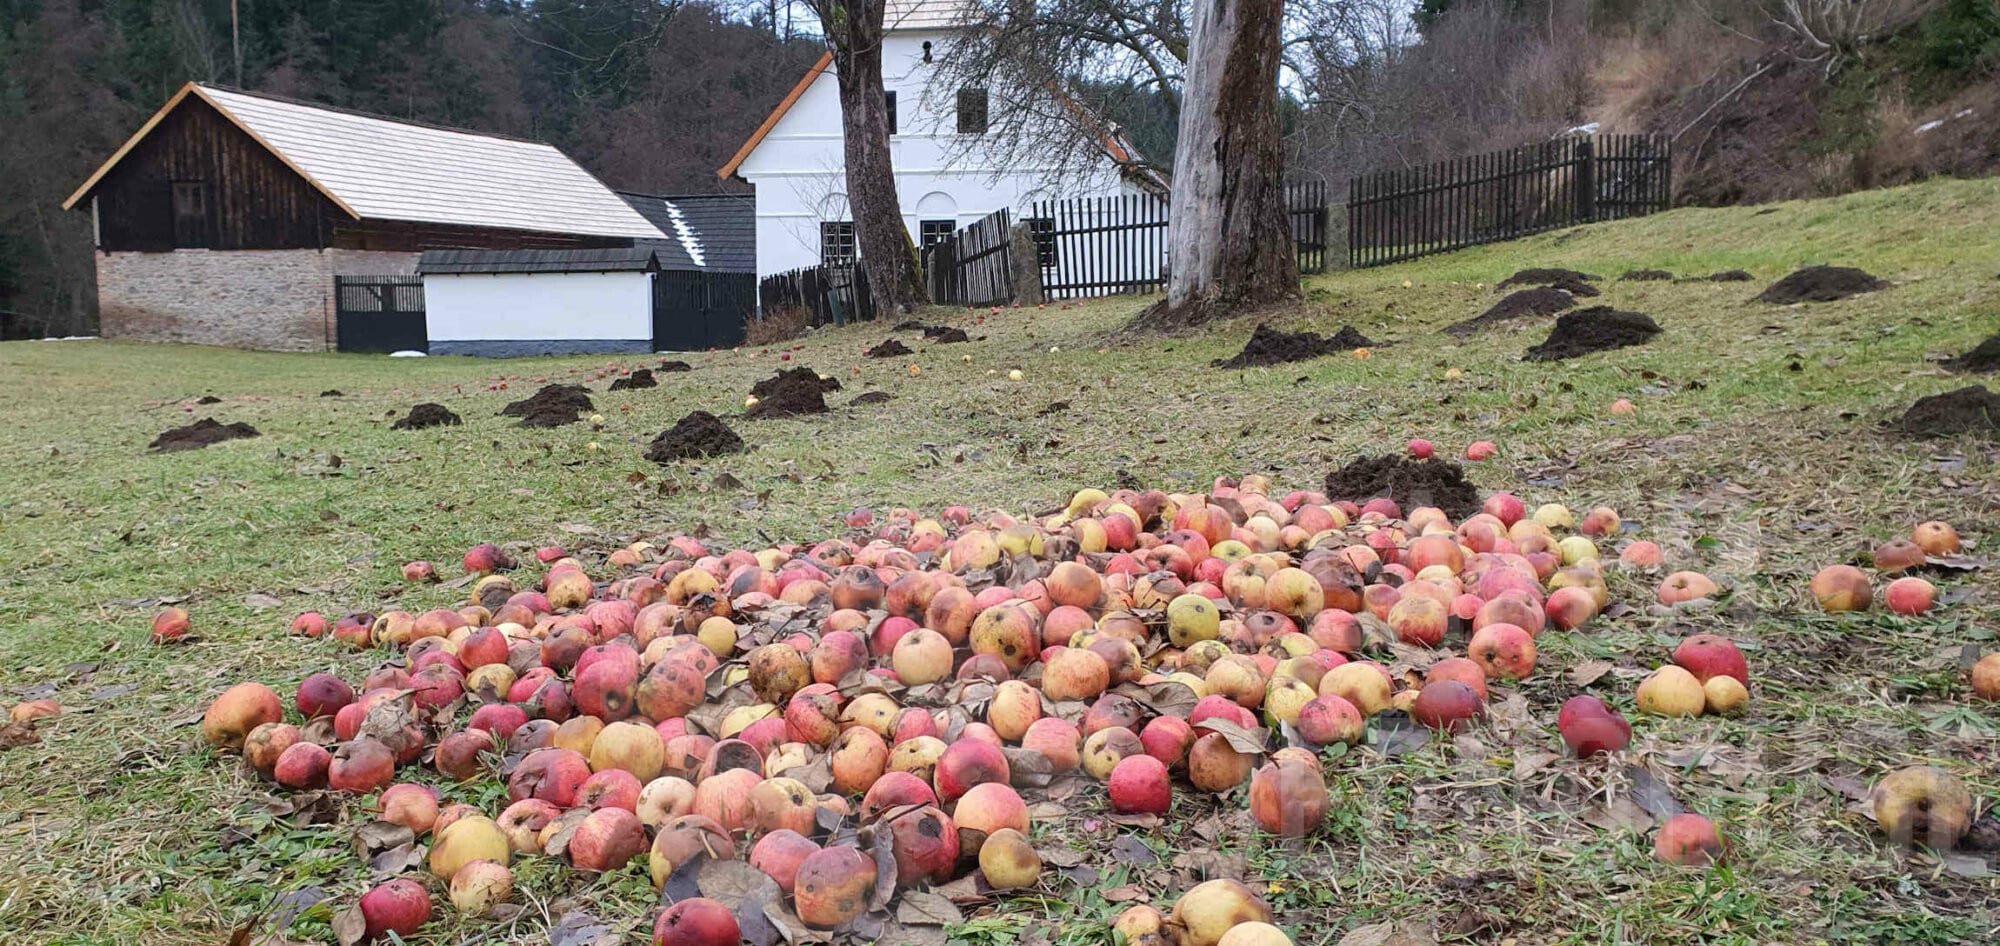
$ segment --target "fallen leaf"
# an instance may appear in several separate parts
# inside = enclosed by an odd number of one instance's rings
[[[1670,787],[1644,767],[1630,766],[1627,772],[1632,781],[1630,793],[1632,800],[1641,808],[1658,820],[1663,822],[1685,810],[1674,796]]]
[[[1121,835],[1111,844],[1110,851],[1114,859],[1121,862],[1138,866],[1148,866],[1158,862],[1159,858],[1156,853],[1135,835],[1127,833]]]
[[[934,891],[910,890],[903,894],[896,913],[897,922],[909,925],[932,925],[936,926],[955,925],[963,922],[963,914],[952,901]]]
[[[1412,924],[1389,922],[1360,927],[1350,932],[1340,940],[1338,946],[1432,946],[1436,942],[1427,928]]]
[[[1232,748],[1241,753],[1261,754],[1265,751],[1268,740],[1268,734],[1264,729],[1244,727],[1231,720],[1217,717],[1210,717],[1202,722],[1200,727],[1222,735]]]
[[[549,928],[549,946],[618,946],[621,939],[612,929],[589,914],[579,910],[573,910],[563,914],[556,924]]]
[[[1572,667],[1566,676],[1569,683],[1580,688],[1588,686],[1612,670],[1614,665],[1611,661],[1598,659],[1583,660]]]
[[[1149,896],[1141,886],[1128,884],[1106,889],[1100,894],[1106,901],[1116,903],[1148,900]]]
[[[341,946],[355,946],[367,938],[367,925],[358,901],[334,915],[330,924],[337,943]],[[564,944],[555,944],[555,946],[564,946]]]
[[[355,829],[353,843],[358,857],[369,857],[376,852],[412,843],[416,837],[414,831],[406,826],[392,822],[376,820],[366,823]]]
[[[424,863],[425,850],[408,842],[382,851],[368,860],[371,872],[380,875],[392,876],[401,874]]]
[[[697,875],[697,885],[703,896],[727,905],[740,904],[766,884],[777,890],[776,882],[767,874],[744,861],[743,860],[708,860],[700,866]]]
[[[893,833],[887,830],[877,830],[873,835],[872,855],[876,866],[876,880],[870,905],[870,910],[880,910],[886,907],[895,892],[898,879],[898,870],[894,855]]]

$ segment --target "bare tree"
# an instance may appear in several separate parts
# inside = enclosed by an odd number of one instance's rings
[[[1169,266],[1165,300],[1141,315],[1140,323],[1158,327],[1198,324],[1240,307],[1263,305],[1298,295],[1298,275],[1295,250],[1287,222],[1277,110],[1283,0],[1212,0],[1195,5],[1175,160],[1168,242]]]
[[[841,106],[847,192],[861,265],[878,304],[891,310],[908,311],[923,299],[916,251],[903,221],[890,153],[887,107],[883,89],[883,48],[886,0],[805,0],[819,20],[822,35],[832,56]]]
[[[1121,130],[1104,116],[1119,113],[1127,99],[1159,95],[1178,108],[1190,47],[1189,0],[1000,0],[980,5],[982,19],[945,50],[926,94],[935,108],[959,86],[976,86],[995,90],[987,135],[976,144],[982,157],[1000,168],[1039,166],[1052,184],[1101,167],[1107,156],[1106,137],[1116,138]],[[1399,0],[1293,0],[1285,5],[1278,59],[1288,81],[1298,85],[1312,72],[1316,48],[1346,42],[1355,32],[1354,21],[1372,5],[1396,4]],[[1126,153],[1109,155],[1130,171],[1164,170],[1165,155]]]

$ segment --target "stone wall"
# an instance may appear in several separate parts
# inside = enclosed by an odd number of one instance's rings
[[[101,331],[104,336],[264,350],[311,351],[334,347],[333,275],[370,275],[414,272],[417,254],[340,250],[223,250],[179,249],[167,253],[99,252],[96,257]]]

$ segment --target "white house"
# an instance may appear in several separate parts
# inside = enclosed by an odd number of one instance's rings
[[[1121,163],[1132,160],[1131,148],[1114,134],[1104,135],[1105,156],[1098,170],[1070,177],[1051,188],[1049,167],[1006,165],[979,147],[978,138],[986,133],[990,91],[976,88],[926,92],[936,66],[951,41],[974,22],[978,11],[968,0],[889,0],[883,49],[884,82],[891,115],[890,147],[900,203],[911,237],[920,247],[1003,207],[1022,217],[1035,199],[1103,197],[1143,193],[1139,185],[1121,173]],[[853,226],[846,199],[841,110],[831,55],[823,55],[718,173],[756,185],[756,271],[759,277],[829,262],[851,262],[855,252]]]

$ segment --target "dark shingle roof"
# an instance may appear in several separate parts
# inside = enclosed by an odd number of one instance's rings
[[[662,269],[703,269],[716,272],[755,273],[756,265],[755,204],[749,195],[693,195],[663,196],[621,193],[624,199],[662,231],[675,238],[667,241],[642,241],[659,248]]]
[[[417,264],[419,274],[575,273],[645,271],[659,268],[654,247],[643,246],[620,248],[485,250],[461,249],[425,250]]]

